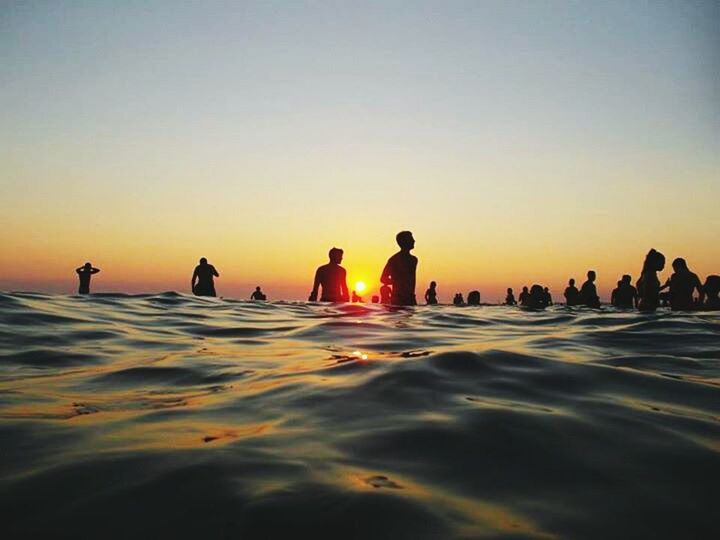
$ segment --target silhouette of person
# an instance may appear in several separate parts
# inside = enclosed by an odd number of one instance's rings
[[[711,275],[707,277],[703,287],[704,292],[706,296],[703,306],[704,309],[713,310],[720,310],[720,275]]]
[[[600,301],[597,293],[597,289],[595,284],[596,276],[595,271],[591,270],[587,272],[587,279],[580,289],[580,303],[588,307],[596,308],[600,308]]]
[[[519,296],[519,301],[520,305],[525,306],[529,305],[530,299],[530,294],[529,290],[527,286],[524,286]]]
[[[79,281],[79,285],[78,294],[90,294],[90,281],[92,275],[100,272],[99,268],[94,268],[90,262],[86,262],[84,265],[76,269],[76,273],[78,274]]]
[[[382,273],[380,281],[384,284],[392,286],[391,303],[395,305],[416,305],[415,289],[416,281],[416,270],[418,262],[418,258],[414,256],[409,252],[415,247],[415,241],[410,231],[402,231],[396,235],[396,240],[401,250],[390,257]]]
[[[461,306],[465,304],[462,294],[458,292],[459,293],[456,293],[453,300],[453,304],[456,306]]]
[[[663,270],[665,265],[665,256],[652,248],[647,254],[643,264],[641,274],[636,284],[637,290],[639,296],[638,309],[645,311],[655,311],[659,305],[660,283],[656,273]]]
[[[545,287],[543,291],[544,295],[544,302],[546,306],[549,306],[553,304],[552,297],[548,287]]]
[[[380,301],[380,297],[377,295],[373,295],[371,298],[371,302],[374,304],[378,304]]]
[[[507,295],[504,304],[509,306],[516,305],[517,303],[514,296],[513,289],[508,287],[507,291]]]
[[[480,305],[481,295],[480,297],[480,292],[476,290],[475,290],[468,292],[467,303],[468,305],[473,306],[478,306]]]
[[[580,295],[579,291],[575,285],[575,279],[571,278],[569,281],[568,286],[564,292],[564,296],[566,300],[566,306],[575,306],[579,304],[580,300]]]
[[[427,305],[435,305],[438,303],[437,296],[437,292],[436,287],[437,285],[435,281],[431,281],[429,288],[425,291],[425,300]]]
[[[380,302],[387,305],[391,303],[392,290],[390,286],[383,284],[380,289]]]
[[[542,286],[538,284],[534,284],[530,289],[529,297],[526,306],[532,309],[544,309],[547,305],[545,292]]]
[[[265,294],[261,291],[261,287],[257,286],[255,290],[251,295],[251,300],[265,301],[267,298]]]
[[[632,280],[631,276],[626,274],[622,276],[621,280],[617,282],[617,287],[612,291],[611,298],[611,304],[617,308],[626,309],[632,309],[637,307],[638,299],[638,294],[636,288],[632,286],[631,281]]]
[[[672,264],[674,272],[666,284],[669,288],[669,293],[670,305],[672,310],[691,310],[703,303],[705,294],[701,281],[695,273],[691,272],[683,258],[676,258]],[[693,293],[696,289],[699,294],[697,305],[693,298]]]
[[[352,301],[353,303],[357,303],[362,302],[362,298],[358,295],[357,296],[356,291],[353,290],[352,293]]]
[[[309,297],[309,301],[317,301],[318,291],[319,287],[322,287],[321,302],[349,302],[349,297],[346,279],[346,270],[340,264],[342,261],[344,253],[342,249],[333,247],[328,253],[329,259],[329,263],[319,267],[316,272],[312,291]]]
[[[191,291],[197,296],[208,296],[215,297],[216,293],[214,283],[214,277],[219,277],[219,274],[213,265],[208,264],[207,259],[202,257],[195,269],[191,281]]]

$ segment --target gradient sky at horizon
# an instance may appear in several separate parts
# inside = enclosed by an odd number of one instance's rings
[[[196,2],[3,2],[0,6],[0,290],[74,291],[74,268],[89,260],[102,269],[93,284],[94,291],[188,291],[191,271],[202,255],[220,270],[219,294],[245,297],[260,283],[272,298],[306,299],[315,267],[326,262],[329,247],[342,246],[351,283],[363,279],[374,293],[384,261],[396,250],[394,235],[401,229],[412,229],[417,240],[419,297],[431,278],[438,281],[442,300],[449,301],[454,292],[478,288],[487,302],[501,299],[506,286],[548,284],[558,298],[568,276],[581,281],[587,268],[596,269],[604,296],[624,272],[636,277],[647,249],[654,246],[669,257],[684,256],[698,274],[720,273],[720,9],[718,2]]]

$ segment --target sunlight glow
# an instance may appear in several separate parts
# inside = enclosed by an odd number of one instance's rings
[[[363,292],[366,288],[366,284],[364,282],[360,281],[358,281],[355,286],[355,290],[359,293]]]

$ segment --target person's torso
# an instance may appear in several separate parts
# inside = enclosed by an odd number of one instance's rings
[[[335,264],[327,264],[321,268],[320,282],[322,287],[322,297],[323,301],[338,301],[342,300],[343,292],[343,286],[346,274],[344,269],[340,266]]]
[[[392,293],[394,297],[404,297],[415,296],[416,276],[417,258],[410,254],[403,252],[399,252],[391,257],[390,262],[390,274],[392,277]]]

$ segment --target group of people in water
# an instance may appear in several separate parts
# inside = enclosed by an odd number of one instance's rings
[[[652,248],[646,256],[639,279],[633,287],[631,275],[623,275],[611,295],[611,304],[619,308],[652,311],[661,306],[668,305],[674,310],[720,309],[720,275],[709,275],[703,285],[697,275],[690,270],[684,258],[676,258],[672,264],[674,272],[665,284],[661,285],[657,274],[665,268],[665,256]],[[410,231],[402,231],[395,236],[400,250],[389,258],[380,276],[380,296],[373,296],[372,302],[400,306],[416,305],[416,272],[418,260],[411,252],[415,246],[415,239]],[[312,290],[308,299],[312,302],[358,302],[362,299],[354,291],[350,294],[347,285],[346,271],[341,265],[344,254],[342,249],[334,247],[328,253],[329,262],[316,269]],[[570,279],[564,294],[566,306],[600,307],[600,300],[595,282],[597,278],[595,271],[590,270],[580,289],[576,287],[574,279]],[[508,289],[504,304],[509,306],[518,305],[533,309],[542,309],[553,304],[550,288],[535,284],[530,287],[524,286],[516,301],[512,287]],[[214,278],[219,276],[218,271],[203,256],[195,268],[191,280],[191,291],[198,296],[216,296]],[[76,270],[80,281],[79,294],[89,294],[91,276],[101,271],[89,262]],[[480,291],[474,290],[468,293],[467,304],[460,293],[455,293],[453,305],[480,305]],[[437,283],[433,280],[423,296],[427,305],[438,304]],[[267,297],[259,285],[251,295],[251,300],[265,301]]]

